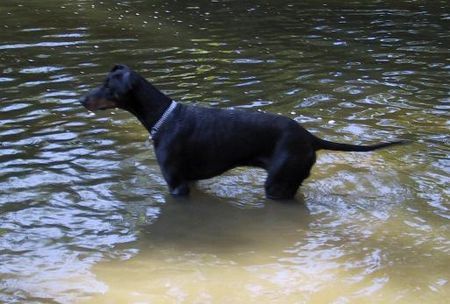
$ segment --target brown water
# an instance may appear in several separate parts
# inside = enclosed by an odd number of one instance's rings
[[[36,1],[0,1],[0,303],[446,303],[450,297],[449,109],[450,49],[450,10],[448,1],[288,1]],[[135,119],[121,110],[90,114],[76,102],[80,95],[97,85],[114,63],[127,63],[180,102],[223,108],[238,107],[275,112],[294,118],[320,137],[343,142],[372,143],[382,140],[409,139],[412,144],[367,154],[321,152],[312,174],[298,194],[296,204],[265,201],[262,185],[265,172],[242,167],[217,178],[199,183],[189,200],[174,200],[168,194],[145,131]]]

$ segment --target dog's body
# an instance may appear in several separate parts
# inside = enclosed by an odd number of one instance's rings
[[[273,199],[289,199],[294,197],[303,180],[307,178],[316,159],[315,151],[322,149],[345,151],[370,151],[402,142],[383,143],[369,146],[350,145],[330,142],[317,138],[293,120],[283,116],[271,114],[239,110],[209,108],[179,104],[174,105],[172,100],[155,88],[142,77],[125,66],[119,65],[113,68],[104,84],[87,95],[81,103],[90,110],[104,109],[117,107],[127,110],[136,116],[152,135],[156,156],[162,172],[172,195],[187,195],[189,191],[189,182],[213,177],[238,166],[254,166],[266,169],[269,174],[265,183],[266,197]]]

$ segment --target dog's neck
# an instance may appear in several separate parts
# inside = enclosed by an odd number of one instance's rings
[[[161,92],[142,77],[139,77],[135,85],[137,89],[133,90],[133,102],[131,107],[127,109],[131,113],[136,116],[139,120],[149,132],[162,116],[172,103],[172,99]]]

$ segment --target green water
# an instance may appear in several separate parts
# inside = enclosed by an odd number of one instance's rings
[[[0,303],[446,303],[450,295],[449,111],[450,105],[450,6],[448,1],[164,1],[27,1],[1,0],[0,7]],[[169,196],[145,130],[131,115],[118,110],[92,114],[79,105],[77,98],[98,84],[115,63],[127,63],[179,102],[222,108],[232,107],[280,113],[293,118],[319,137],[342,142],[369,143],[400,139],[411,140],[411,144],[368,154],[321,152],[312,173],[297,195],[297,202],[288,204],[264,200],[264,171],[242,167],[217,178],[200,182],[189,199],[178,201]]]

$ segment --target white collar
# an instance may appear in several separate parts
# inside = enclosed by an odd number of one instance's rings
[[[177,104],[173,99],[170,105],[165,111],[160,118],[154,125],[151,129],[150,134],[150,139],[153,139],[159,130],[161,126],[162,126],[169,116],[173,111],[176,108]]]

